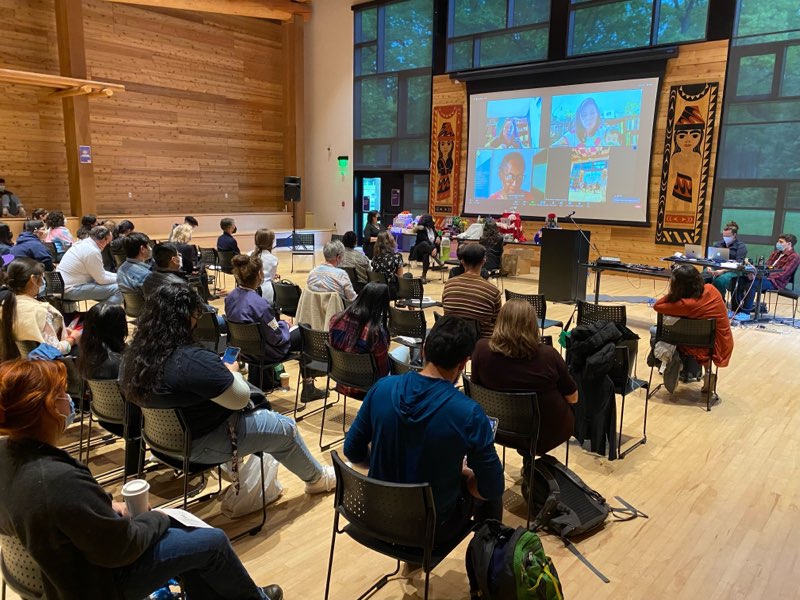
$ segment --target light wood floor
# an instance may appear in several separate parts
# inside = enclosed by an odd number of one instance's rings
[[[797,404],[800,340],[799,330],[783,325],[768,325],[764,328],[735,328],[735,350],[729,367],[720,371],[718,389],[722,402],[707,413],[700,397],[700,384],[680,385],[674,397],[662,390],[650,403],[647,443],[622,460],[612,461],[572,446],[569,467],[614,504],[618,495],[651,517],[627,522],[608,520],[604,528],[578,544],[580,549],[612,582],[605,585],[554,538],[545,536],[542,543],[558,569],[567,599],[651,599],[660,598],[713,599],[798,598],[800,581],[798,481],[797,468],[800,451],[800,411]],[[282,468],[279,477],[285,489],[282,497],[270,506],[267,524],[258,536],[235,543],[236,550],[257,582],[282,584],[287,599],[322,599],[333,516],[331,495],[305,496],[302,483]],[[337,541],[332,593],[333,599],[353,599],[393,565],[389,559],[374,554],[341,535]],[[432,573],[431,598],[443,600],[469,598],[464,565],[465,541]],[[520,497],[520,458],[510,451],[506,467],[505,523],[524,526],[525,506]],[[608,276],[603,279],[602,294],[657,297],[665,291],[666,281]],[[379,599],[422,599],[422,578],[418,572],[409,578],[399,577],[373,596]],[[628,325],[643,337],[640,348],[646,347],[649,327],[655,320],[653,311],[644,304],[628,304]],[[255,516],[232,523],[219,515],[216,501],[193,510],[232,535],[257,522]],[[627,400],[625,437],[641,434],[644,395],[636,394]],[[329,463],[331,458],[318,452],[320,416],[298,424],[307,443],[319,460]],[[535,276],[505,279],[506,288],[523,293],[536,293]],[[121,457],[119,449],[111,448],[92,461],[94,472],[101,472]],[[292,392],[271,396],[278,410],[293,402],[296,367],[289,362],[286,369],[292,376]],[[567,321],[573,309],[568,305],[549,304],[548,317]],[[434,272],[425,294],[440,298],[442,286]],[[302,285],[308,271],[288,272],[288,267],[280,272]],[[645,350],[639,353],[638,375],[646,377]],[[340,419],[329,426],[330,440],[341,426]],[[169,475],[160,475],[153,487],[165,486]],[[778,314],[790,314],[789,304],[782,304]],[[563,461],[563,447],[553,453]],[[353,401],[349,420],[359,405]]]

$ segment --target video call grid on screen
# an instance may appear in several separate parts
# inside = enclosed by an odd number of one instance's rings
[[[599,221],[642,223],[647,222],[647,202],[653,126],[659,82],[658,77],[620,81],[476,94],[470,97],[467,191],[464,212],[468,214],[498,215],[508,211],[517,211],[524,217],[544,217],[550,212],[576,211],[575,218]]]

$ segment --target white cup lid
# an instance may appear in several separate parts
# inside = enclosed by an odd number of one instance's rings
[[[136,495],[148,490],[150,486],[148,482],[144,480],[136,479],[138,480],[132,480],[128,482],[123,486],[122,491],[122,495]]]

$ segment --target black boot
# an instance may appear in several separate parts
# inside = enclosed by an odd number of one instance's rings
[[[327,391],[322,389],[316,389],[313,379],[307,381],[303,381],[301,395],[301,401],[304,403],[315,400],[322,399],[327,397]]]

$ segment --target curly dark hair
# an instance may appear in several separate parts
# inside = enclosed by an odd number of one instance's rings
[[[46,221],[47,226],[51,228],[55,228],[65,226],[65,214],[61,211],[53,211],[48,214]]]
[[[668,291],[665,298],[665,302],[672,303],[677,302],[683,299],[697,299],[702,296],[704,288],[704,281],[699,271],[691,265],[681,265],[673,270]]]
[[[165,363],[178,348],[194,344],[192,317],[198,318],[204,311],[204,303],[200,296],[185,285],[175,283],[161,286],[148,298],[143,311],[138,319],[137,330],[125,353],[121,373],[121,386],[127,399],[135,403],[139,403],[147,399],[162,376]]]

